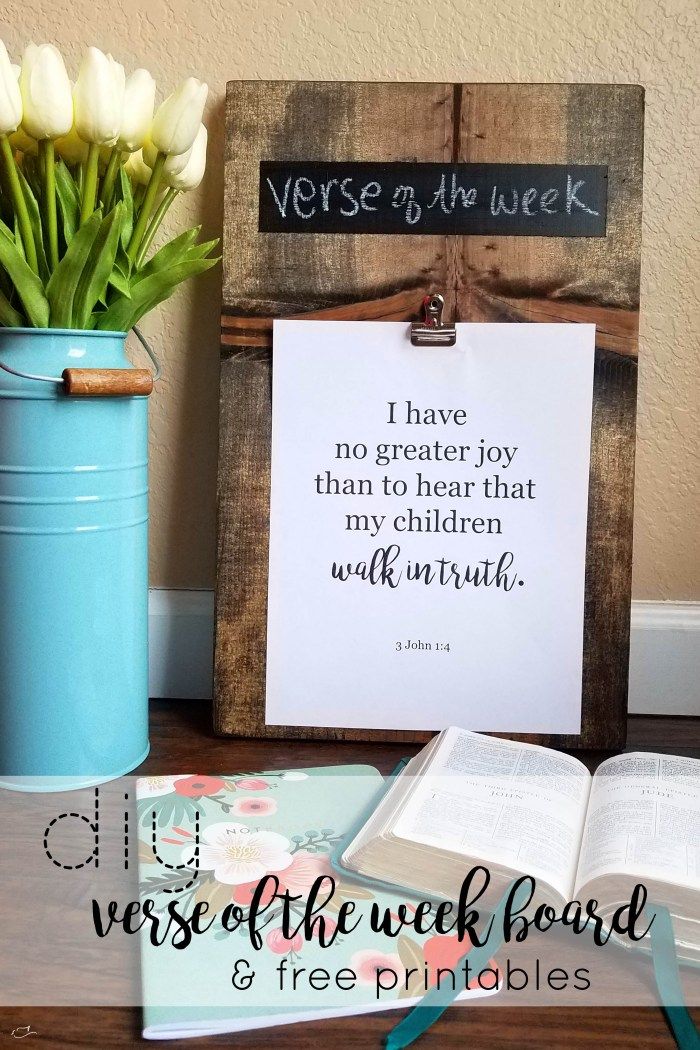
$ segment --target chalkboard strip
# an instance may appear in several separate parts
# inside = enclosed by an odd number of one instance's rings
[[[608,166],[603,165],[516,163],[403,161],[313,160],[260,161],[258,195],[258,228],[261,233],[332,234],[369,234],[513,237],[606,237]]]
[[[391,296],[360,302],[346,303],[326,308],[290,314],[287,318],[298,319],[384,321],[414,320],[419,317],[423,298],[428,292],[439,289],[426,286],[404,290]],[[260,317],[240,316],[223,313],[221,320],[221,341],[223,346],[272,347],[272,317]]]

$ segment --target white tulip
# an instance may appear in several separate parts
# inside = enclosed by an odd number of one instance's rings
[[[124,67],[95,47],[90,47],[83,58],[73,93],[76,132],[85,142],[103,145],[114,145],[120,132],[124,110],[125,82]]]
[[[171,188],[181,191],[186,191],[194,189],[201,183],[206,167],[206,156],[208,135],[206,127],[202,123],[198,132],[191,150],[187,163],[181,172],[170,175],[166,173],[163,178]]]
[[[22,121],[22,101],[16,73],[17,68],[10,63],[9,57],[4,43],[0,39],[0,134],[7,134],[16,131]]]
[[[13,150],[36,155],[38,152],[38,145],[36,140],[27,135],[20,125],[17,130],[9,135],[9,140]],[[11,67],[19,86],[19,79],[21,72],[21,66],[17,64],[11,64]],[[20,106],[21,104],[21,92],[20,94]]]
[[[122,121],[116,146],[122,151],[132,153],[142,148],[150,130],[153,119],[156,87],[155,80],[146,69],[138,69],[126,79]]]
[[[201,123],[208,90],[207,85],[191,77],[183,82],[176,91],[163,102],[156,112],[151,131],[151,139],[157,151],[166,154],[184,155],[192,146]]]
[[[29,136],[38,140],[57,138],[68,133],[73,125],[73,104],[70,81],[61,54],[53,45],[38,45],[30,44],[24,52],[19,83],[23,107],[22,126]]]
[[[57,154],[69,165],[75,165],[86,161],[88,152],[88,145],[80,138],[74,126],[68,134],[59,138],[55,142],[55,149]]]
[[[180,174],[188,164],[192,153],[192,146],[187,151],[181,154],[171,154],[166,156],[162,170],[162,174],[166,179]],[[147,165],[152,168],[155,163],[158,151],[150,138],[147,139],[143,147],[143,157]]]
[[[144,162],[142,150],[138,150],[129,156],[124,166],[127,173],[136,184],[147,186],[151,178],[152,172],[151,168]]]

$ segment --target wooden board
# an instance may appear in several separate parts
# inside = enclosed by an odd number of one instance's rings
[[[265,726],[264,708],[271,411],[271,330],[274,317],[297,316],[343,319],[408,320],[417,317],[424,293],[439,289],[446,297],[446,316],[461,320],[594,322],[597,336],[586,580],[582,733],[577,736],[532,736],[526,738],[560,747],[616,748],[624,742],[628,666],[637,337],[642,186],[643,90],[632,86],[586,85],[490,85],[234,82],[228,85],[226,146],[215,682],[215,728],[218,733],[249,736],[422,741],[431,733]],[[606,237],[545,237],[259,233],[258,184],[261,161],[325,161],[605,164],[609,169]]]

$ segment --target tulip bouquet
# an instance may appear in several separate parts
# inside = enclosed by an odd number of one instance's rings
[[[71,84],[62,56],[53,45],[28,45],[20,67],[12,65],[4,45],[0,40],[0,326],[128,331],[148,311],[168,297],[180,282],[213,266],[216,240],[198,244],[199,227],[185,232],[148,256],[164,216],[180,193],[198,186],[205,171],[207,132],[201,121],[208,87],[191,77],[155,109],[156,83],[144,68],[126,76],[122,65],[92,46],[83,58],[75,84]]]

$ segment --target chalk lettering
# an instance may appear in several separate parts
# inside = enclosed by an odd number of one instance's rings
[[[267,183],[269,186],[275,201],[283,218],[285,218],[290,185],[292,180],[290,176],[285,183],[284,195],[282,201],[280,200],[273,183],[271,179],[267,178]]]
[[[585,180],[579,180],[574,183],[570,174],[567,177],[566,210],[569,215],[574,205],[590,215],[598,215],[596,211],[590,208],[577,197],[578,192],[585,184]]]
[[[316,190],[313,183],[309,178],[301,177],[295,181],[292,200],[294,209],[297,215],[303,219],[309,219],[316,213],[316,206],[312,207],[310,211],[306,212],[302,210],[301,204],[311,202],[314,198]],[[302,184],[309,188],[305,193]]]
[[[260,162],[259,225],[260,232],[409,234],[572,237],[604,237],[606,232],[607,168],[593,165],[445,164],[430,162]]]

